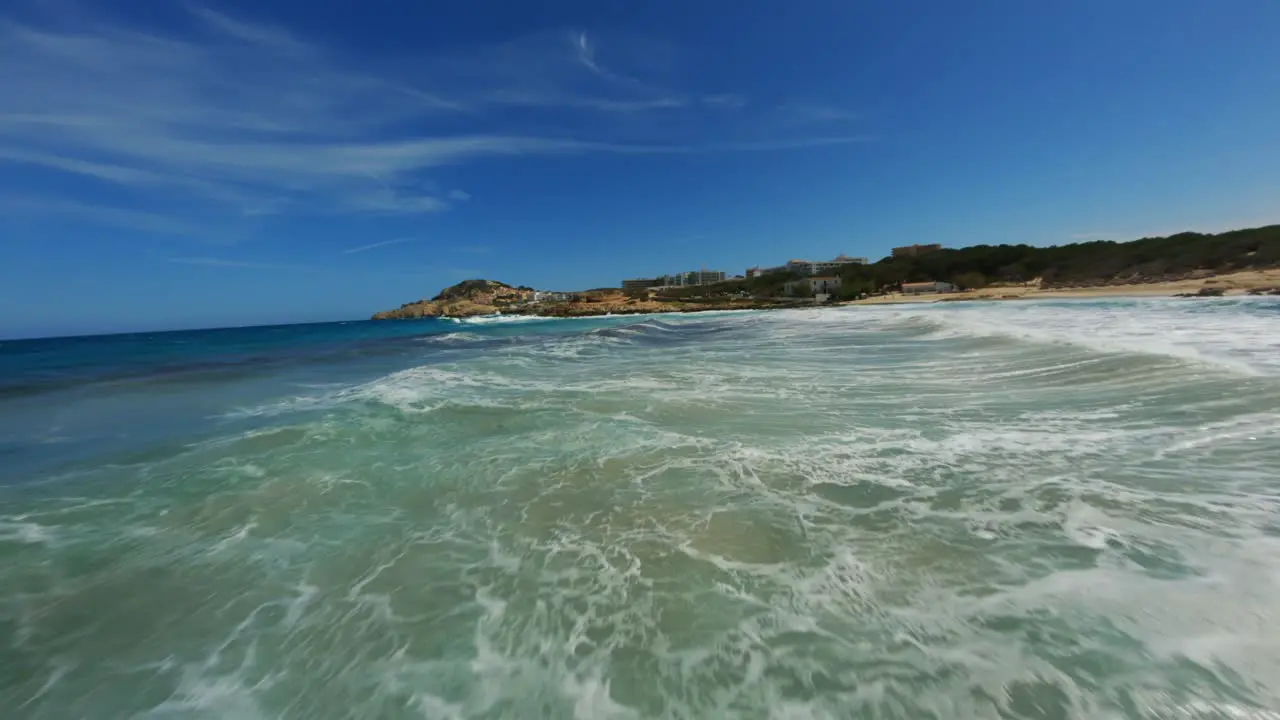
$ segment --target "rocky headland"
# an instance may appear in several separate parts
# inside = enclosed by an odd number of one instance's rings
[[[416,319],[438,317],[469,317],[511,312],[528,304],[535,299],[535,291],[530,288],[515,287],[499,282],[488,280],[468,280],[445,289],[429,300],[420,300],[405,304],[396,309],[376,313],[372,319],[376,320],[399,319]]]
[[[407,303],[396,309],[375,313],[372,320],[390,320],[436,318],[464,318],[498,314],[511,315],[533,315],[551,317],[574,317],[589,316],[771,308],[788,303],[746,298],[684,299],[640,298],[629,296],[616,289],[592,290],[574,293],[542,293],[526,287],[514,287],[494,280],[468,280],[445,289],[432,299]]]

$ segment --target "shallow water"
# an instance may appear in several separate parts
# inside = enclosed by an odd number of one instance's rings
[[[348,324],[0,344],[0,706],[4,717],[870,718],[1280,718],[1280,303],[1267,299],[1022,302],[513,322]]]

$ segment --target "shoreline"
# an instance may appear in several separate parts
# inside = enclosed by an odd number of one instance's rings
[[[1031,284],[987,287],[979,290],[919,295],[896,293],[822,305],[810,302],[775,299],[740,299],[719,303],[616,299],[558,304],[534,304],[505,308],[467,303],[460,308],[468,311],[458,315],[426,313],[420,309],[431,303],[418,303],[375,315],[374,320],[436,319],[464,321],[468,319],[499,316],[563,319],[637,315],[683,314],[715,312],[754,311],[879,305],[924,304],[967,301],[1001,301],[1051,299],[1088,299],[1193,296],[1206,289],[1221,293],[1204,297],[1238,297],[1248,295],[1251,291],[1280,289],[1280,269],[1245,271],[1194,278],[1145,283],[1046,288]]]
[[[564,320],[609,317],[673,315],[786,310],[811,310],[836,307],[931,304],[970,301],[1004,302],[1022,300],[1136,298],[1174,298],[1178,293],[1195,292],[1204,287],[1215,287],[1198,280],[1116,286],[1095,286],[1041,290],[1037,288],[1007,287],[986,288],[982,290],[912,296],[899,293],[822,305],[814,303],[743,305],[722,308],[710,307],[583,312],[567,314],[548,314],[506,311],[479,315],[402,317],[383,319],[395,321],[435,319],[462,323],[483,318],[525,318],[547,320]],[[1247,297],[1251,288],[1225,288],[1222,297]],[[1280,273],[1277,273],[1276,287],[1280,287]],[[1189,297],[1185,299],[1210,299],[1214,296],[1201,298]]]
[[[980,290],[911,296],[898,293],[839,303],[843,306],[953,302],[971,300],[998,301],[1045,299],[1090,299],[1156,297],[1172,297],[1184,293],[1196,293],[1205,289],[1221,290],[1224,298],[1246,296],[1253,290],[1280,288],[1280,270],[1258,270],[1216,275],[1200,278],[1122,285],[1101,285],[1067,288],[1045,288],[1029,285],[987,287]]]
[[[500,316],[505,317],[534,317],[546,319],[567,319],[618,316],[752,311],[791,308],[809,308],[821,306],[799,301],[761,300],[737,300],[721,303],[696,302],[618,301],[571,303],[556,305],[537,304],[512,307],[477,305],[472,304],[463,307],[464,312],[458,314],[414,312],[405,308],[375,315],[373,321],[388,321],[430,319],[465,321],[469,319]]]

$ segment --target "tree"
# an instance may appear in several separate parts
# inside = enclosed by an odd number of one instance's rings
[[[843,300],[856,300],[866,296],[876,291],[876,287],[874,281],[869,278],[858,278],[856,277],[842,281],[838,296]]]
[[[976,290],[987,286],[987,278],[979,272],[971,271],[962,273],[953,277],[953,282],[960,290]]]
[[[810,283],[802,280],[793,281],[786,289],[791,297],[804,298],[812,298],[814,295]]]
[[[1196,233],[1182,233],[1167,237],[1149,237],[1127,242],[1101,240],[1060,246],[1038,247],[1027,245],[979,245],[957,249],[947,249],[915,257],[888,257],[870,265],[849,265],[839,271],[844,283],[869,281],[877,288],[908,282],[950,279],[963,287],[979,288],[992,281],[1025,282],[1039,277],[1045,285],[1080,285],[1107,282],[1133,282],[1180,276],[1199,270],[1226,272],[1250,268],[1280,267],[1280,224],[1211,235]]]

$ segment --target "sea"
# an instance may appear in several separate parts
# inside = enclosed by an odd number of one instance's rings
[[[777,718],[1180,718],[1280,719],[1280,301],[1274,298],[1014,301],[565,319],[491,317],[467,321],[363,322],[2,342],[0,346],[0,718]]]

